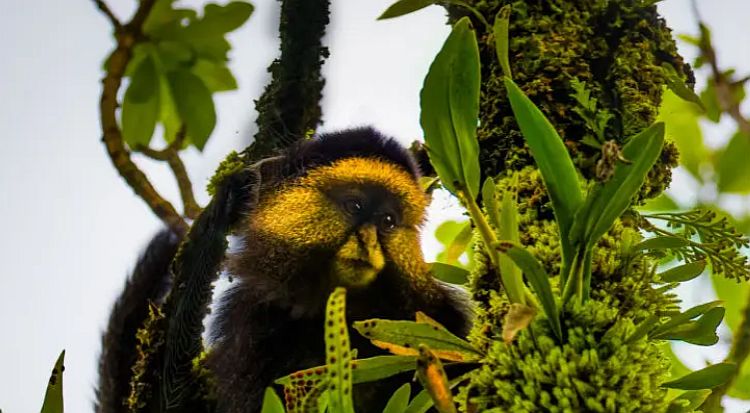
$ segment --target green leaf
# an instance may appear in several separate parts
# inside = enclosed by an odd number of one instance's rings
[[[43,405],[41,409],[41,413],[64,413],[63,394],[63,382],[64,362],[65,350],[63,350],[57,359],[51,373],[46,390]]]
[[[674,329],[687,323],[691,320],[706,313],[710,310],[719,306],[722,302],[718,300],[706,303],[691,308],[682,313],[673,316],[665,323],[657,327],[650,336],[656,338]]]
[[[518,232],[519,221],[515,195],[513,192],[507,190],[503,193],[502,206],[500,216],[499,237],[500,241],[509,241],[519,245],[519,230]],[[525,303],[524,298],[524,286],[520,268],[514,263],[512,258],[505,254],[501,254],[498,261],[500,272],[500,276],[509,298],[512,303]]]
[[[732,375],[736,368],[735,364],[729,363],[718,363],[696,371],[678,379],[664,383],[661,387],[688,390],[693,390],[710,389],[718,386],[726,382]]]
[[[328,370],[328,376],[329,402],[332,412],[341,413],[354,413],[352,394],[352,360],[347,327],[345,319],[346,290],[338,286],[330,296],[326,308],[325,340],[326,350],[326,359]]]
[[[691,390],[693,391],[688,391],[681,394],[673,400],[671,400],[666,413],[690,413],[696,411],[706,398],[711,394],[711,390]]]
[[[198,59],[191,68],[191,71],[203,80],[208,89],[212,92],[235,90],[238,86],[236,80],[230,71],[223,62],[219,63],[214,61],[210,61],[203,59]]]
[[[442,258],[446,264],[452,264],[450,265],[458,264],[460,256],[465,253],[472,240],[473,234],[473,228],[468,220],[463,227],[443,253]]]
[[[725,310],[721,307],[717,308],[712,308],[695,321],[690,321],[669,330],[663,333],[653,336],[653,338],[660,339],[684,341],[693,344],[707,346],[718,343],[719,338],[716,331],[723,318]]]
[[[431,269],[430,270],[434,277],[442,281],[452,284],[466,284],[468,281],[469,271],[463,268],[439,262],[434,262],[430,264]]]
[[[636,341],[641,338],[646,336],[658,326],[659,321],[659,317],[655,315],[651,315],[637,325],[635,330],[627,340],[626,343],[631,343]]]
[[[573,222],[575,214],[583,203],[583,194],[580,188],[577,172],[563,142],[552,125],[542,113],[511,79],[505,78],[504,80],[511,106],[518,124],[529,147],[542,176],[546,189],[549,194],[560,231],[561,244],[563,252],[563,257],[566,261],[572,259],[573,251],[569,236]]]
[[[211,93],[201,79],[189,71],[184,69],[169,73],[168,78],[177,111],[187,128],[187,135],[193,145],[202,151],[216,123],[216,115]]]
[[[497,204],[496,193],[496,189],[494,181],[490,176],[484,182],[482,189],[482,200],[491,225],[497,230],[501,227],[499,211],[499,205]]]
[[[690,245],[690,240],[681,237],[673,236],[659,236],[647,239],[633,246],[634,251],[652,250],[669,249],[674,249],[684,247]]]
[[[640,189],[648,173],[660,155],[664,140],[664,123],[656,123],[645,130],[629,139],[621,151],[623,155],[630,163],[619,162],[611,179],[602,185],[597,185],[587,197],[585,204],[576,216],[574,239],[582,239],[585,246],[590,248],[609,230],[614,223],[630,205],[633,197]]]
[[[149,55],[141,61],[131,78],[130,84],[125,92],[121,114],[121,119],[123,139],[129,147],[134,149],[140,146],[147,146],[151,139],[157,122],[159,110],[159,81],[153,59]]]
[[[706,110],[698,95],[693,90],[688,87],[683,79],[673,66],[666,62],[662,62],[661,66],[664,72],[667,85],[668,88],[678,96],[684,100],[695,104],[703,110]]]
[[[701,114],[696,106],[681,99],[669,90],[662,95],[662,104],[659,111],[658,121],[665,122],[666,134],[676,145],[679,151],[679,162],[697,179],[702,181],[701,170],[701,165],[710,159],[708,150],[704,144],[703,135],[699,123]],[[678,209],[670,205],[670,209]],[[652,200],[648,200],[647,207]]]
[[[523,272],[528,280],[540,302],[553,331],[556,337],[562,341],[562,331],[557,304],[556,304],[548,276],[541,263],[529,252],[523,246],[507,241],[500,241],[498,247],[500,252],[509,256],[513,261]]]
[[[719,155],[715,165],[717,176],[717,182],[718,190],[725,193],[750,194],[750,163],[747,159],[747,154],[750,153],[750,137],[738,132],[733,136],[724,150]]]
[[[265,389],[261,413],[285,413],[284,405],[279,397],[276,393],[270,386]]]
[[[659,274],[661,281],[666,283],[690,281],[700,275],[705,269],[706,265],[705,261],[701,260],[674,267],[667,270]]]
[[[708,82],[705,89],[701,92],[700,97],[703,103],[706,110],[706,118],[716,123],[720,121],[722,113],[723,112],[717,96],[716,90],[713,82]]]
[[[439,413],[457,413],[448,380],[440,360],[425,344],[419,344],[419,357],[417,361],[417,376],[423,386],[428,392],[433,401],[434,406]]]
[[[403,413],[407,409],[410,397],[411,387],[409,383],[405,383],[400,387],[396,390],[387,403],[382,413]]]
[[[457,22],[442,48],[431,65],[420,94],[421,109],[420,122],[424,132],[426,144],[430,159],[444,186],[455,194],[464,188],[470,198],[475,199],[478,194],[480,174],[478,155],[479,151],[476,130],[478,122],[480,75],[479,53],[475,34],[467,16]]]
[[[352,360],[352,380],[353,384],[369,382],[380,380],[407,371],[415,370],[415,356],[377,356],[370,358]],[[324,381],[327,376],[327,366],[318,366],[298,371],[286,376],[276,379],[274,383],[285,386],[303,385],[305,381],[311,380],[314,382]]]
[[[371,340],[374,345],[388,350],[395,354],[402,355],[418,355],[417,349],[420,343],[428,345],[437,356],[447,360],[456,361],[472,361],[478,359],[483,355],[468,342],[454,335],[443,328],[439,328],[432,323],[401,320],[370,319],[353,323],[354,328],[365,337]]]
[[[431,5],[437,2],[437,0],[401,0],[394,3],[385,10],[377,19],[381,20],[398,17],[421,9]]]
[[[512,79],[512,75],[509,62],[508,32],[509,26],[509,19],[511,11],[511,5],[504,5],[496,15],[493,27],[493,31],[496,49],[496,54],[504,75],[508,78]]]
[[[472,226],[470,221],[457,222],[459,221],[448,220],[440,224],[435,231],[435,238],[444,246],[444,250],[437,254],[436,261],[440,262],[447,263],[446,255],[447,251],[461,232]],[[451,264],[466,269],[472,268],[473,251],[472,248],[473,242],[470,242],[465,251],[469,259],[468,264],[464,264],[458,261]]]

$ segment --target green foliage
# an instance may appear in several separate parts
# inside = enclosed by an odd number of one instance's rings
[[[470,239],[463,252],[467,254],[469,263],[465,264],[456,259],[460,257],[455,257],[455,253],[448,253],[449,250],[454,251],[457,245],[463,245],[463,236],[467,234],[473,235],[470,221],[460,222],[449,220],[440,224],[435,232],[435,237],[443,246],[443,250],[437,254],[436,260],[442,263],[460,267],[464,269],[471,268],[473,256],[473,239]],[[456,260],[451,260],[454,256]]]
[[[261,413],[285,413],[284,405],[279,397],[274,390],[270,387],[265,389],[265,391],[262,406]]]
[[[750,280],[750,264],[747,257],[743,255],[740,249],[750,247],[750,239],[737,231],[726,217],[722,216],[711,210],[699,208],[691,211],[683,212],[645,214],[641,226],[647,231],[660,235],[659,239],[673,244],[667,247],[671,253],[679,259],[691,262],[706,260],[711,267],[713,274],[731,277],[737,280]],[[646,220],[653,219],[665,222],[669,231],[659,228]]]
[[[581,142],[595,148],[599,149],[606,139],[605,134],[608,122],[614,117],[607,109],[601,110],[597,108],[598,99],[591,96],[591,92],[587,87],[586,82],[582,82],[575,78],[571,78],[571,87],[574,93],[570,95],[578,104],[571,109],[579,115],[589,129],[595,134],[596,140],[588,139],[588,135]]]
[[[382,413],[403,413],[407,409],[409,402],[411,390],[411,387],[409,383],[405,383],[400,387],[396,390],[387,403]]]
[[[174,0],[157,0],[143,27],[147,40],[134,49],[134,53],[125,75],[131,79],[125,94],[120,115],[124,141],[133,149],[148,147],[157,123],[163,123],[166,142],[173,142],[182,124],[187,128],[186,142],[201,150],[204,146],[214,128],[216,120],[212,93],[236,89],[236,80],[226,65],[230,46],[225,38],[226,34],[240,27],[252,14],[253,6],[247,2],[233,1],[221,6],[211,3],[206,5],[201,16],[194,10],[175,8]]]
[[[51,373],[46,390],[43,404],[41,409],[41,413],[64,413],[63,394],[63,382],[64,362],[65,350],[63,350],[57,359]]]
[[[498,61],[502,69],[502,72],[505,77],[512,79],[512,73],[510,67],[508,52],[508,45],[509,41],[508,34],[509,21],[511,10],[511,6],[507,5],[500,9],[496,15],[493,27],[493,32],[496,51]]]
[[[663,97],[662,106],[659,112],[659,120],[664,122],[666,127],[666,134],[676,145],[680,155],[680,164],[686,168],[695,179],[702,180],[701,167],[710,160],[708,150],[703,141],[703,135],[699,123],[701,112],[697,106],[680,98],[674,93],[666,92]]]
[[[691,373],[681,378],[664,383],[663,387],[687,390],[696,390],[713,388],[723,384],[732,375],[736,368],[735,364],[727,363],[718,363]]]
[[[666,283],[677,282],[683,282],[691,280],[702,274],[706,267],[706,261],[695,261],[671,268],[659,274],[659,278]]]
[[[453,284],[465,284],[468,279],[469,271],[461,267],[438,262],[430,263],[430,273],[436,278],[442,281]]]
[[[438,2],[438,0],[399,0],[387,8],[378,18],[378,20],[393,18],[401,16],[421,9],[434,4]]]
[[[747,161],[747,154],[750,153],[750,137],[745,134],[738,132],[731,139],[726,147],[719,155],[719,159],[716,164],[717,182],[719,191],[729,193],[750,194],[750,162]]]
[[[327,371],[328,394],[331,413],[353,413],[352,385],[351,352],[349,344],[348,330],[345,318],[346,289],[339,287],[330,296],[326,307],[325,336]]]
[[[365,337],[371,340],[374,345],[388,350],[395,354],[404,355],[419,355],[418,349],[420,344],[428,345],[433,353],[443,359],[454,361],[471,361],[478,360],[482,354],[468,342],[455,336],[442,326],[432,320],[424,319],[415,321],[400,321],[377,319],[364,320],[353,323],[354,328]]]
[[[475,35],[468,18],[457,23],[430,67],[420,94],[421,109],[420,122],[424,132],[426,145],[432,164],[440,177],[445,188],[454,193],[466,191],[468,198],[475,199],[478,194],[480,178],[476,133],[479,96],[479,57]]]
[[[691,390],[683,393],[671,401],[667,409],[667,413],[687,413],[694,412],[703,402],[708,396],[711,393],[710,390]]]

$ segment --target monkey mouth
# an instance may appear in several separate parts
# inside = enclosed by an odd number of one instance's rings
[[[377,266],[371,261],[357,258],[338,259],[334,269],[337,275],[338,282],[347,287],[363,287],[371,283],[375,279],[382,269]]]

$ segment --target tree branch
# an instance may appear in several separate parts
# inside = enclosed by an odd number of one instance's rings
[[[195,199],[193,191],[192,183],[182,160],[179,154],[179,149],[181,148],[186,136],[186,128],[184,123],[178,131],[174,141],[162,150],[156,150],[143,145],[137,148],[138,152],[154,160],[161,161],[166,161],[170,167],[176,179],[182,200],[185,216],[191,219],[195,219],[200,213],[202,209]]]
[[[141,28],[156,0],[142,0],[132,20],[116,32],[117,46],[108,59],[109,65],[103,81],[103,87],[100,102],[100,113],[103,135],[102,140],[113,164],[120,174],[139,197],[143,199],[151,209],[170,229],[181,235],[186,233],[188,226],[172,205],[157,192],[146,176],[131,160],[130,153],[125,147],[120,129],[116,117],[116,112],[118,105],[117,96],[125,70],[132,56],[133,48],[142,36]]]
[[[103,0],[93,0],[96,5],[103,14],[107,17],[114,28],[116,33],[121,31],[123,27],[122,23],[119,20],[114,14],[108,6]]]

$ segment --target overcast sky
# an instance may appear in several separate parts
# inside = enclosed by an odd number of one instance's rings
[[[0,270],[0,408],[5,413],[22,413],[39,411],[50,369],[61,348],[66,350],[65,393],[67,412],[90,412],[100,335],[112,303],[140,249],[161,225],[117,175],[100,142],[98,110],[102,61],[113,45],[108,23],[89,1],[40,0],[23,2],[2,1],[0,17]],[[407,143],[420,136],[418,94],[426,70],[448,32],[442,9],[436,6],[392,21],[374,21],[391,0],[334,0],[332,19],[326,39],[332,54],[325,66],[326,85],[323,104],[325,122],[323,132],[369,123]],[[255,12],[248,23],[229,38],[234,47],[231,65],[241,89],[217,95],[218,126],[203,153],[191,150],[185,159],[202,204],[207,200],[203,186],[227,151],[244,147],[253,130],[252,100],[258,98],[268,79],[266,68],[277,52],[277,1],[257,0]],[[712,28],[722,65],[737,67],[742,74],[750,73],[750,29],[746,26],[750,9],[747,0],[704,1],[700,12]],[[665,0],[659,6],[677,33],[696,32],[688,0]],[[161,191],[173,200],[178,192],[167,169],[137,159]],[[459,216],[446,199],[439,199],[430,211],[437,221]],[[130,0],[109,0],[118,16],[128,16],[135,2]],[[434,240],[426,239],[426,256],[434,256]],[[718,138],[733,126],[729,123],[719,128]],[[694,57],[694,50],[682,48],[684,55]],[[695,368],[703,361],[697,356],[691,362]]]

